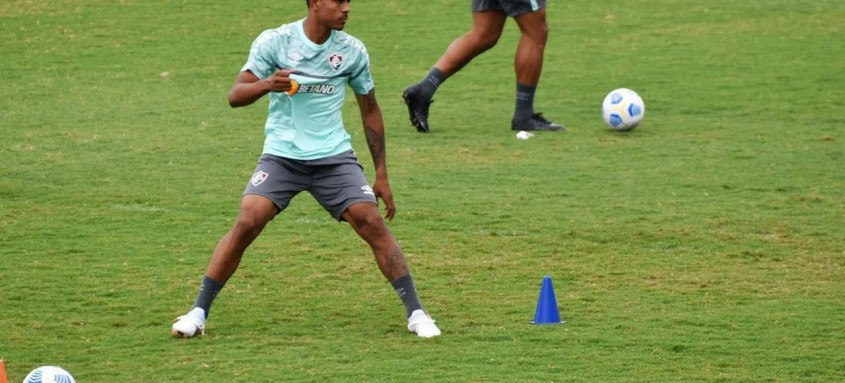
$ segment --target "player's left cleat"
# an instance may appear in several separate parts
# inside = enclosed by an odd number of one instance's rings
[[[536,113],[532,116],[524,121],[512,121],[512,131],[558,131],[565,130],[563,126],[552,122],[543,117],[541,113]]]
[[[416,334],[420,337],[429,338],[441,335],[440,329],[435,325],[435,321],[422,310],[414,310],[408,320],[408,330]]]
[[[406,88],[403,93],[403,98],[407,106],[411,123],[420,133],[428,133],[430,129],[428,122],[429,108],[433,100],[429,99],[425,99],[419,93],[419,85],[413,85]]]
[[[175,337],[189,338],[198,334],[204,337],[205,333],[205,325],[206,323],[205,312],[202,308],[196,307],[191,310],[191,311],[184,315],[178,317],[174,322],[172,326],[171,335]]]

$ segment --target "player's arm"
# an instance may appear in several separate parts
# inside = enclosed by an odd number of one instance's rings
[[[392,220],[396,211],[391,189],[388,180],[386,157],[384,125],[382,113],[376,99],[374,88],[367,94],[356,94],[368,147],[375,167],[375,180],[373,186],[373,190],[377,198],[380,198],[385,203],[386,209],[385,218]]]
[[[288,69],[279,69],[266,79],[260,79],[249,70],[243,71],[239,73],[232,87],[229,92],[228,99],[230,107],[238,107],[250,105],[265,95],[270,92],[287,92],[292,88],[291,81],[289,76],[292,70]]]

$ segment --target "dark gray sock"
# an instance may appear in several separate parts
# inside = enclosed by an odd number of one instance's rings
[[[412,312],[419,309],[423,309],[418,297],[416,289],[411,274],[407,274],[391,282],[392,285],[402,301],[406,309],[407,316],[410,317]]]
[[[422,96],[428,99],[432,98],[436,90],[440,85],[444,80],[445,82],[446,77],[440,70],[433,66],[430,70],[419,84]]]
[[[210,311],[210,307],[218,293],[223,288],[225,284],[214,280],[207,276],[204,275],[194,307],[198,307],[204,310],[206,319],[209,315]]]
[[[535,113],[533,106],[534,97],[536,89],[536,86],[531,86],[518,83],[517,82],[515,100],[516,98],[516,106],[513,121],[523,121],[528,119],[534,115]]]

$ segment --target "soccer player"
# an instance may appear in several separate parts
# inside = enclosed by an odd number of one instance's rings
[[[471,0],[472,19],[473,18],[471,31],[455,39],[421,81],[406,88],[403,97],[407,105],[411,122],[420,133],[430,132],[430,126],[428,121],[429,109],[435,91],[445,80],[460,70],[474,58],[494,46],[500,38],[506,21],[509,16],[513,18],[519,26],[521,37],[515,55],[514,64],[516,75],[516,105],[511,124],[512,131],[557,131],[565,129],[562,125],[552,123],[534,110],[533,102],[543,63],[543,55],[548,32],[546,21],[545,0]]]
[[[410,271],[399,245],[386,226],[384,219],[393,219],[396,209],[388,179],[383,119],[375,94],[368,53],[362,42],[343,31],[350,13],[350,0],[306,0],[308,13],[306,18],[262,32],[253,43],[248,57],[229,93],[228,100],[232,108],[249,105],[269,94],[269,112],[265,127],[266,136],[263,152],[243,194],[237,219],[230,231],[219,241],[212,255],[193,308],[172,324],[172,335],[186,337],[203,334],[212,301],[236,270],[246,249],[270,220],[286,208],[293,197],[302,191],[308,191],[337,221],[346,221],[371,248],[381,273],[390,281],[406,309],[408,330],[426,338],[440,335],[440,331],[421,305]],[[347,85],[355,92],[368,147],[375,165],[375,182],[369,186],[342,122],[341,110]],[[380,197],[386,208],[384,218],[380,215],[377,202]]]

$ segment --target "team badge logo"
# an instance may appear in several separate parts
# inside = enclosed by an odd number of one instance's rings
[[[361,187],[363,194],[368,195],[374,195],[374,192],[372,188],[368,185],[365,185]]]
[[[250,181],[252,185],[257,187],[258,186],[266,180],[269,174],[263,171],[257,171],[257,172],[253,174]]]
[[[343,56],[338,53],[333,53],[328,57],[328,61],[331,68],[336,71],[339,69],[343,62]]]

